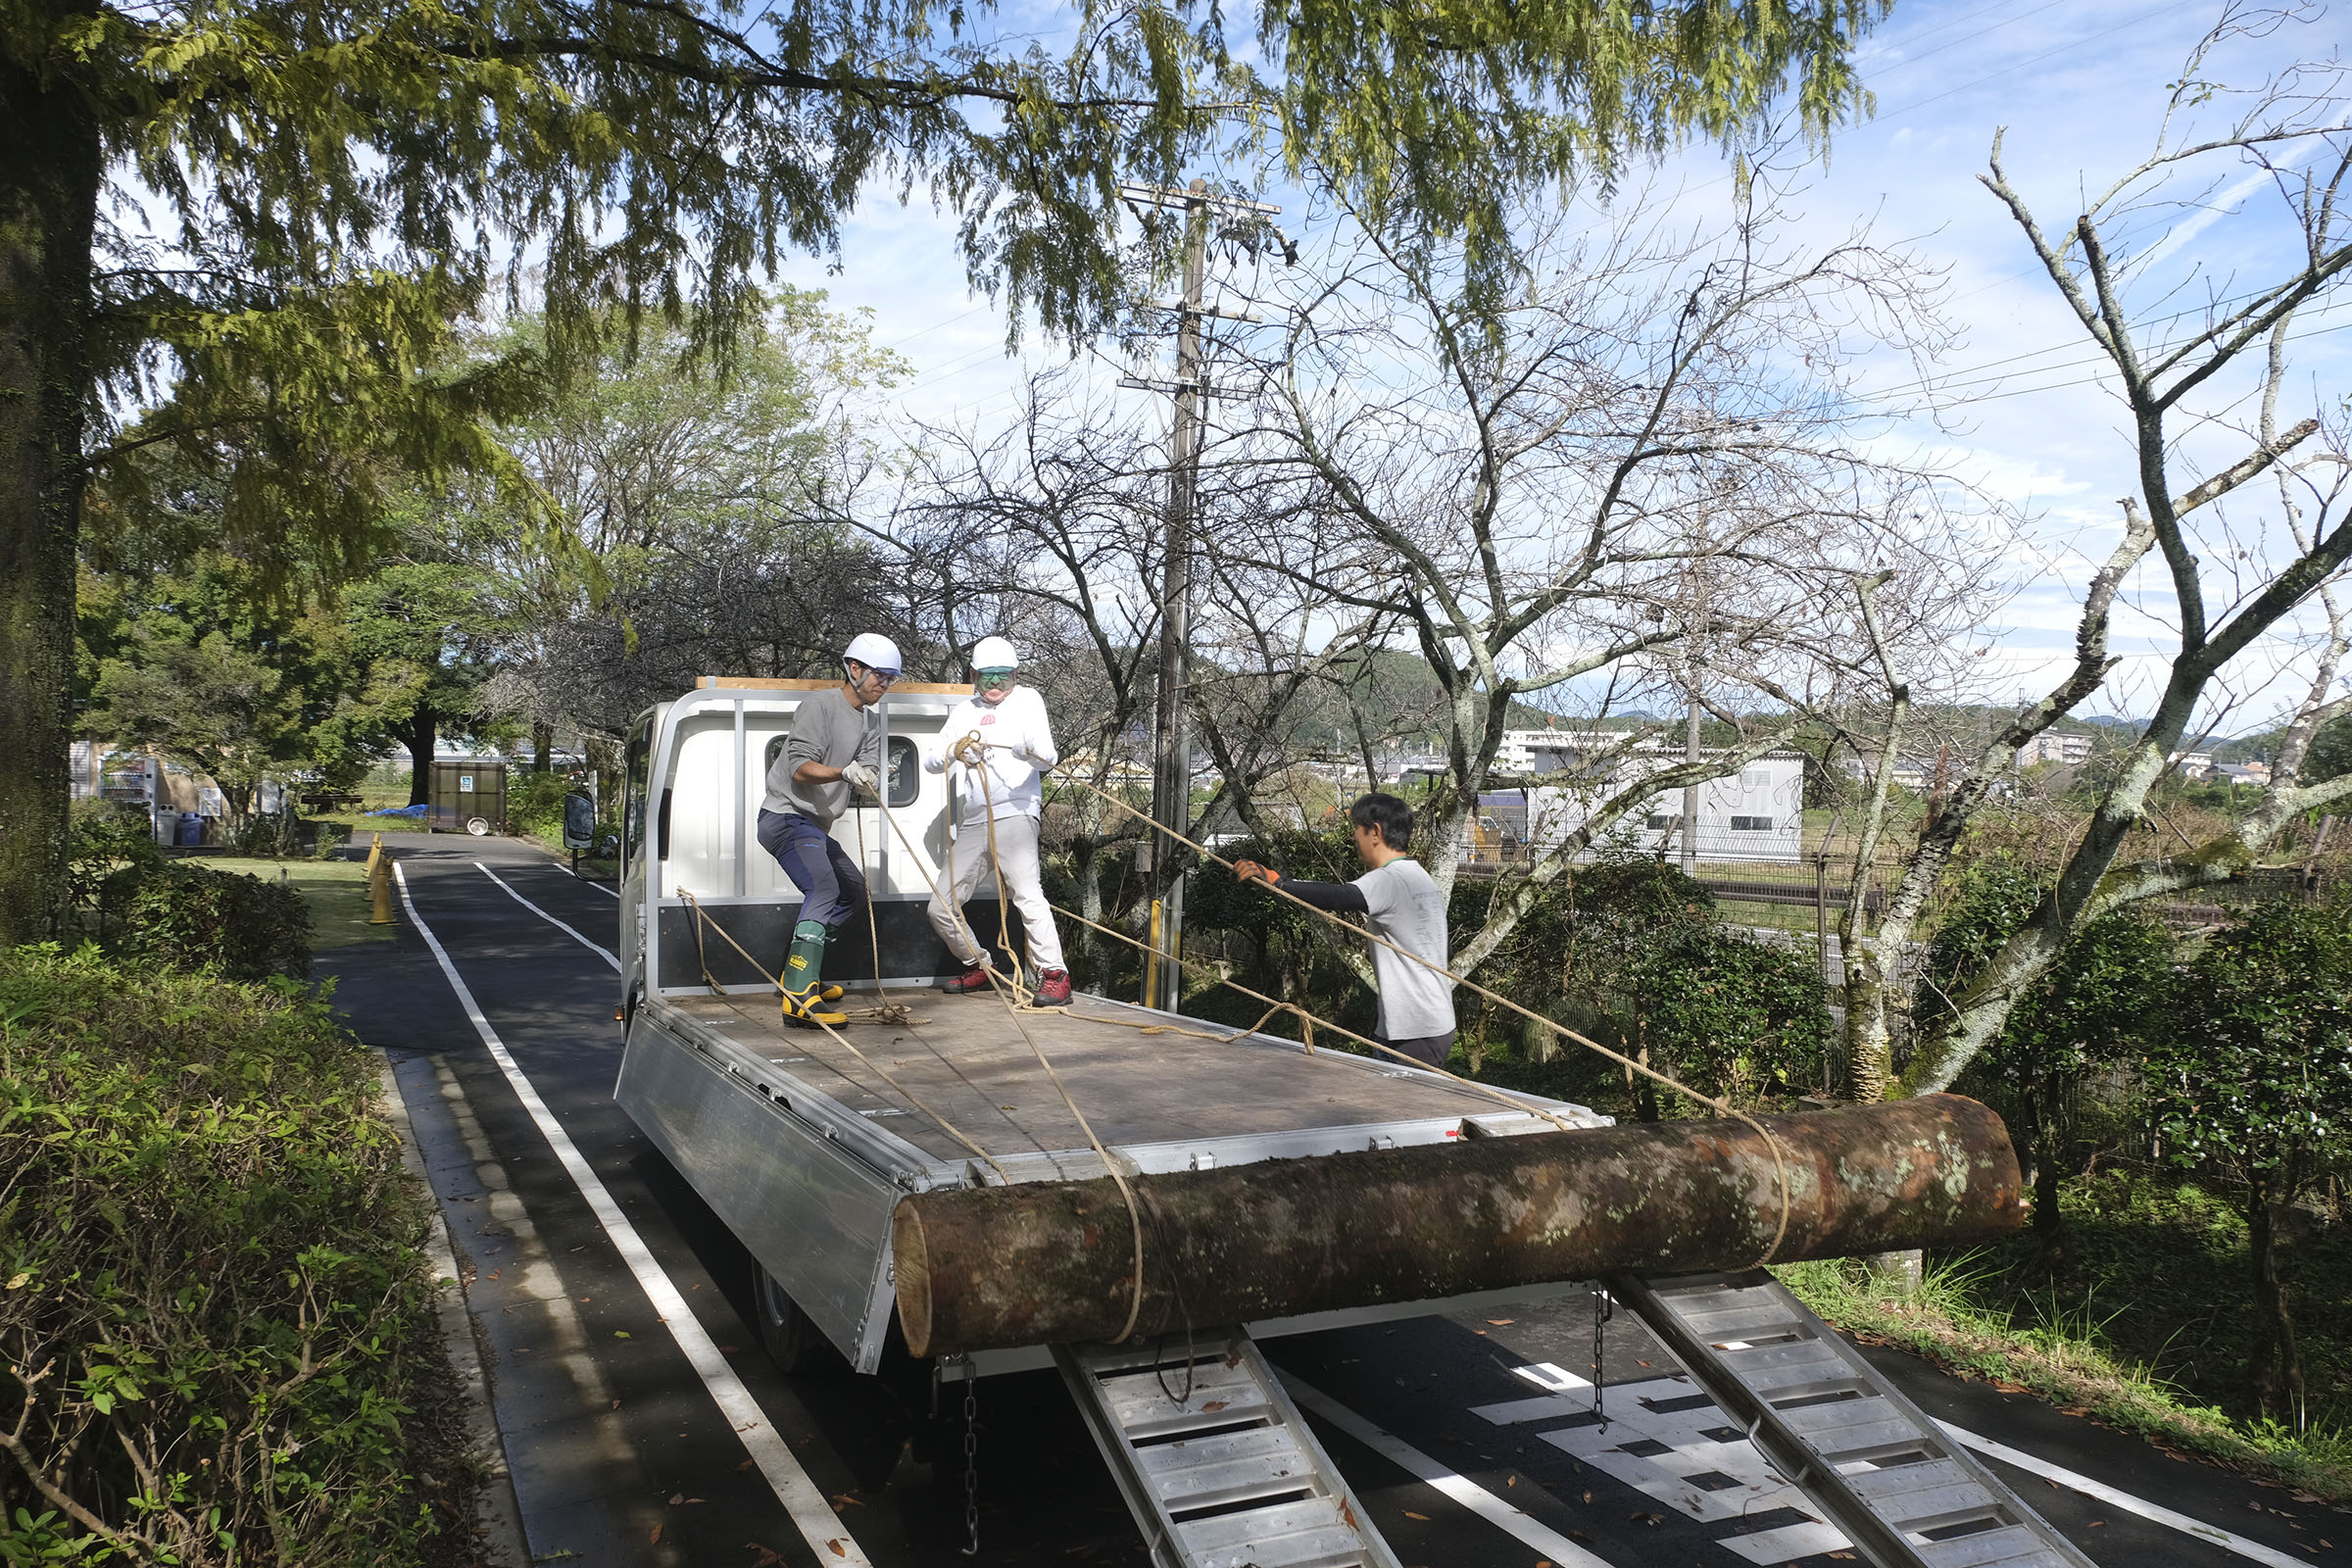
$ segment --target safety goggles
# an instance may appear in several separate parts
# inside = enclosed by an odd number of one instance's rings
[[[901,672],[878,669],[870,665],[857,664],[859,673],[854,678],[860,680],[870,677],[878,681],[885,689],[895,683],[901,677]]]
[[[985,668],[977,671],[979,685],[983,688],[1009,686],[1014,682],[1016,671],[1011,668]]]

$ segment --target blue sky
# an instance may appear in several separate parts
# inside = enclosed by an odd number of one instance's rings
[[[1901,0],[1859,54],[1877,115],[1839,133],[1795,199],[1797,236],[1838,237],[1861,220],[1947,271],[1947,312],[1965,330],[1942,368],[1971,382],[1958,426],[1893,420],[1879,433],[1891,446],[1934,447],[1946,462],[2033,515],[2033,528],[1997,568],[2016,593],[1987,634],[1983,696],[2004,700],[2048,675],[2072,637],[2072,609],[2085,555],[2104,553],[2133,472],[2117,401],[2097,383],[2090,346],[2038,269],[2016,224],[1979,181],[1995,128],[2007,126],[2005,161],[2014,182],[2051,227],[2068,223],[2083,197],[2148,154],[2183,58],[2221,12],[2217,0]],[[847,226],[839,273],[814,261],[792,267],[788,281],[828,289],[836,304],[871,311],[876,336],[914,365],[899,405],[917,418],[987,423],[1006,417],[1028,369],[1060,362],[1062,351],[1036,344],[1026,364],[1004,354],[1004,320],[965,288],[949,220],[878,192]],[[2199,220],[2164,257],[2165,282],[2227,293],[2276,270],[2280,229],[2244,215]],[[2208,74],[2250,84],[2288,60],[2331,54],[2346,32],[2339,18],[2315,10],[2308,21],[2218,57]],[[2135,661],[2085,711],[2141,712],[2171,604],[2145,579],[2119,646]],[[2317,400],[2340,405],[2352,365],[2351,309],[2318,316],[2297,347],[2299,416]],[[1716,149],[1697,146],[1670,161],[1656,177],[1696,204],[1720,203],[1728,182]],[[1148,430],[1165,422],[1165,401],[1127,392],[1114,407]],[[1909,366],[1889,364],[1874,382],[1900,408]],[[2249,701],[2230,729],[2254,727],[2283,697]]]

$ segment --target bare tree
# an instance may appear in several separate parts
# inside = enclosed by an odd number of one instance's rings
[[[1298,299],[1283,354],[1267,366],[1258,420],[1217,443],[1216,462],[1260,489],[1297,496],[1250,534],[1227,526],[1218,543],[1227,560],[1295,579],[1321,604],[1322,638],[1343,648],[1399,640],[1426,661],[1441,686],[1447,778],[1432,798],[1429,870],[1449,887],[1513,708],[1532,699],[1599,715],[1698,706],[1737,725],[1738,744],[1662,769],[1639,754],[1664,727],[1655,721],[1589,751],[1559,779],[1592,797],[1583,825],[1536,860],[1455,952],[1472,968],[1507,937],[1535,894],[1612,825],[1662,793],[1731,772],[1785,742],[1811,710],[1854,689],[1858,676],[1823,652],[1841,627],[1823,608],[1855,573],[1876,564],[1920,564],[1915,514],[1941,513],[1939,492],[1850,448],[1842,373],[1862,343],[1926,352],[1936,341],[1932,278],[1860,235],[1816,254],[1777,244],[1768,193],[1760,179],[1720,227],[1674,227],[1661,203],[1627,195],[1608,216],[1577,210],[1535,238],[1525,289],[1508,309],[1475,313],[1378,234],[1359,234]],[[1283,519],[1312,509],[1325,520],[1304,533]]]
[[[1157,602],[1143,586],[1156,577],[1162,507],[1160,458],[1147,440],[1088,402],[1071,373],[1057,372],[1031,380],[1019,419],[985,438],[967,428],[927,428],[917,448],[905,499],[892,520],[872,531],[906,559],[908,576],[936,583],[939,633],[957,651],[990,632],[1012,636],[1023,648],[1028,677],[1048,698],[1064,762],[1095,789],[1117,795],[1128,786],[1144,748],[1139,731],[1152,704],[1159,616]],[[1105,856],[1137,843],[1140,826],[1088,790],[1056,791],[1048,826],[1066,848],[1084,917],[1102,922],[1102,872]],[[1096,933],[1083,929],[1078,940],[1091,960],[1101,960]]]
[[[2343,416],[2295,383],[2290,353],[2298,320],[2332,297],[2352,263],[2338,197],[2352,161],[2346,69],[2332,60],[2299,65],[2241,94],[2210,78],[2217,55],[2232,44],[2320,20],[2319,9],[2258,10],[2230,4],[2176,81],[2151,154],[2090,199],[2061,232],[2047,232],[2009,178],[1997,135],[1984,183],[2018,223],[2047,275],[2110,368],[2133,454],[2137,493],[2123,500],[2124,528],[2084,584],[2073,667],[1969,762],[1896,891],[1883,941],[1942,876],[1954,842],[2023,741],[2094,691],[2115,667],[2110,632],[2133,568],[2152,558],[2170,594],[2174,635],[2150,720],[2133,741],[2035,916],[1950,997],[1952,1010],[1926,1028],[1899,1078],[1876,1062],[1864,1086],[1908,1095],[1944,1089],[2001,1029],[2017,997],[2048,969],[2074,931],[2123,905],[2239,876],[2301,814],[2352,795],[2352,775],[2305,785],[2300,774],[2314,731],[2352,707],[2343,678],[2350,626],[2340,598],[2352,538],[2344,508],[2352,462]],[[2270,780],[2254,809],[2185,854],[2132,861],[2122,858],[2177,750],[2267,662],[2296,689]],[[2250,286],[2200,265],[2199,236],[2218,225],[2229,239],[2266,244],[2269,223],[2292,243],[2273,246],[2285,265]],[[2315,413],[2282,427],[2280,407],[2309,397]],[[2182,312],[2175,301],[2186,289],[2204,289],[2204,304]],[[2215,111],[2235,111],[2217,131],[2205,123]]]

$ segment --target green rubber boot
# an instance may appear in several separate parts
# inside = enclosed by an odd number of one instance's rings
[[[784,991],[781,1010],[785,1021],[807,1026],[839,1026],[847,1022],[846,1014],[829,1009],[830,998],[820,976],[829,930],[820,921],[805,920],[797,924],[783,973]]]

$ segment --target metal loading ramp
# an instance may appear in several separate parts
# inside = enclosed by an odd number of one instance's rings
[[[1781,1474],[1803,1492],[1863,1558],[1881,1568],[2092,1568],[2092,1563],[1765,1271],[1731,1274],[1615,1277],[1606,1282],[1611,1294],[1638,1316]]]
[[[1396,1559],[1246,1332],[1230,1329],[1196,1331],[1188,1348],[1148,1348],[1129,1346],[1054,1347],[1054,1357],[1160,1568],[1398,1568]]]

